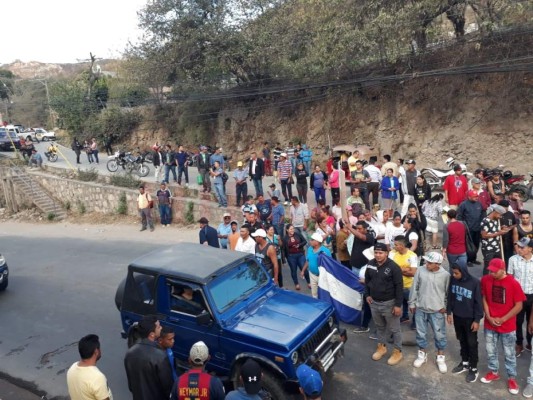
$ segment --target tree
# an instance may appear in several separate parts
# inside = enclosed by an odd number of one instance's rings
[[[12,95],[13,95],[14,91],[14,80],[15,76],[10,70],[0,69],[0,99],[5,100],[9,100]]]

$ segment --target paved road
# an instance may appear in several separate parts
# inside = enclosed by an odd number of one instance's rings
[[[119,400],[131,398],[128,393],[122,360],[126,347],[124,340],[119,337],[121,329],[119,315],[113,303],[116,286],[125,274],[127,263],[135,257],[176,239],[150,237],[137,232],[134,238],[110,238],[96,228],[84,226],[68,229],[61,224],[47,226],[51,233],[47,235],[42,225],[0,225],[0,243],[11,269],[10,285],[7,291],[0,294],[0,310],[2,317],[2,334],[0,340],[0,372],[20,379],[45,392],[49,398],[62,399],[67,395],[64,373],[78,357],[76,343],[79,338],[88,333],[96,333],[101,337],[103,353],[99,366],[107,376],[115,397]],[[375,398],[385,399],[391,396],[404,399],[448,399],[509,398],[504,381],[485,386],[479,382],[469,385],[464,382],[464,377],[438,373],[435,364],[431,361],[416,371],[411,365],[415,357],[416,349],[410,345],[404,348],[405,359],[398,367],[389,367],[383,362],[372,362],[370,357],[376,343],[363,334],[350,334],[345,357],[334,368],[334,373],[326,385],[323,399]],[[459,360],[457,341],[449,330],[448,368],[452,368]],[[531,353],[524,353],[518,360],[519,385],[524,386]],[[480,371],[486,372],[484,341],[481,337],[480,352]],[[196,241],[197,231],[182,232],[181,238]],[[5,385],[0,382],[0,399],[7,400]],[[413,343],[413,332],[407,330],[404,341]],[[480,274],[480,266],[472,269],[475,274]]]

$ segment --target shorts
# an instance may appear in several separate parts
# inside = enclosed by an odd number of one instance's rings
[[[427,219],[427,224],[426,231],[432,233],[438,233],[438,222],[439,221],[428,218]]]

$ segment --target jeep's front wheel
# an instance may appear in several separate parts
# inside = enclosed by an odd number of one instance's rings
[[[283,388],[282,381],[269,371],[263,369],[262,382],[262,391],[260,394],[263,400],[267,399],[274,400],[286,400],[290,397]]]
[[[115,296],[115,304],[118,310],[121,311],[121,305],[124,293],[126,281],[126,279],[123,279],[118,286],[117,289]]]

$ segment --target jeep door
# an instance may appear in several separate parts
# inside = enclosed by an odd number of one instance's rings
[[[207,302],[201,285],[179,279],[167,277],[162,277],[159,282],[157,303],[158,313],[166,316],[160,320],[161,324],[171,327],[175,333],[175,344],[173,350],[177,358],[181,363],[186,364],[189,356],[189,351],[193,344],[201,340],[208,346],[211,358],[207,365],[207,369],[222,374],[227,374],[227,360],[219,350],[219,342],[218,337],[220,329]]]

